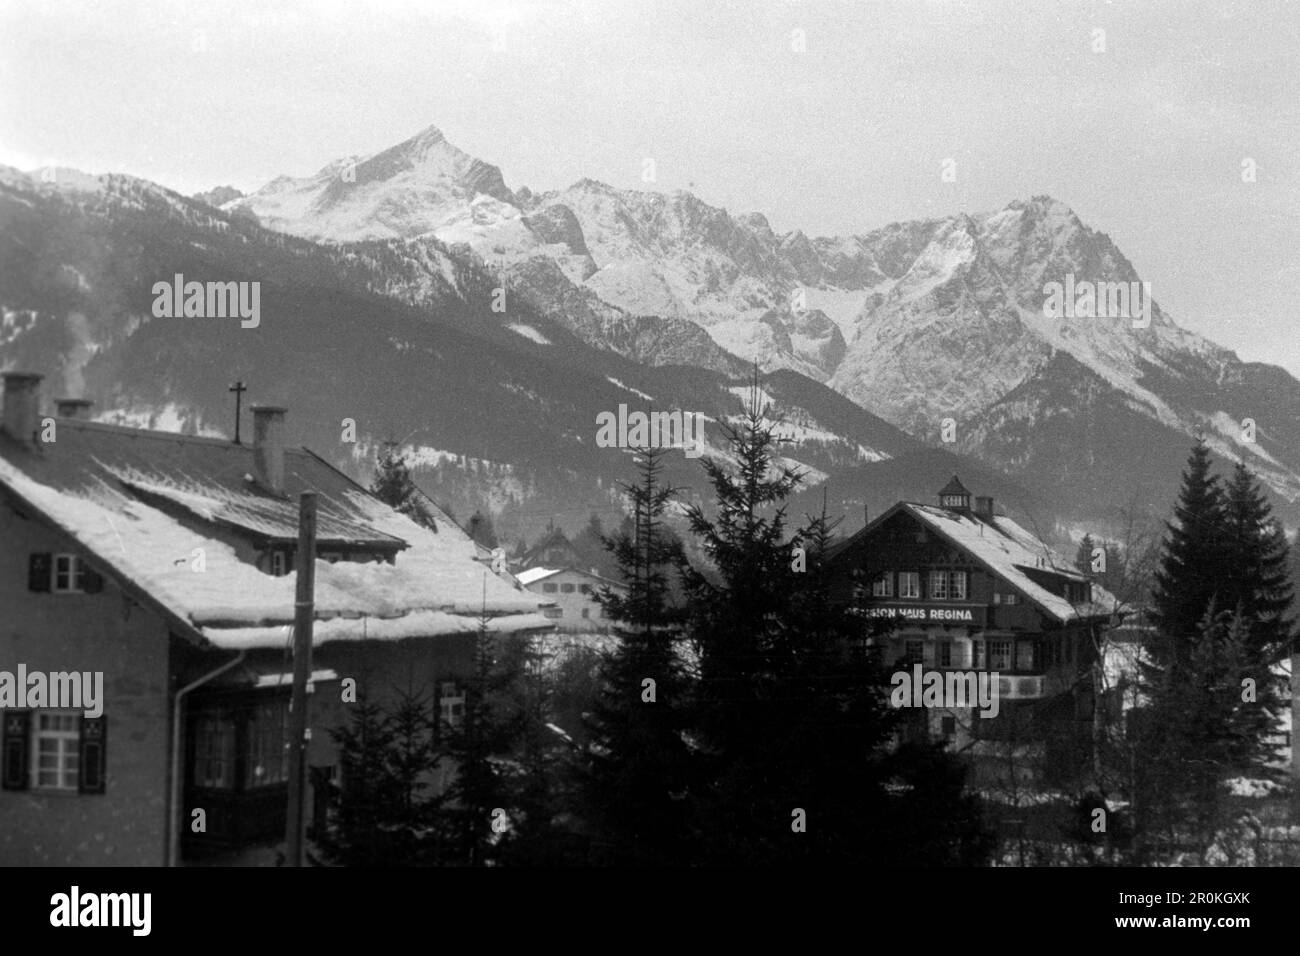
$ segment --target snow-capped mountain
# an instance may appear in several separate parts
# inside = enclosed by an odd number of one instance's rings
[[[809,237],[802,232],[776,233],[762,214],[733,215],[690,194],[618,189],[586,178],[554,193],[507,188],[498,169],[456,150],[433,128],[372,158],[338,160],[307,181],[278,180],[226,208],[249,210],[270,227],[334,242],[396,236],[413,249],[432,239],[491,268],[501,283],[589,343],[650,364],[690,363],[735,373],[738,359],[769,370],[789,368],[821,382],[922,439],[937,443],[946,419],[953,419],[957,447],[1020,475],[1042,467],[1065,469],[1073,451],[1113,465],[1138,422],[1155,436],[1136,467],[1177,467],[1191,434],[1202,433],[1222,456],[1245,459],[1286,502],[1300,501],[1300,382],[1280,370],[1247,362],[1176,324],[1108,236],[1090,228],[1065,204],[1043,195],[988,213],[893,224],[852,237]],[[1049,283],[1123,283],[1150,306],[1147,324],[1120,318],[1048,318],[1044,308]],[[1081,449],[1074,434],[1054,446],[1042,424],[1064,414],[1089,436]],[[397,279],[390,291],[418,304],[419,299]],[[1255,421],[1255,441],[1247,441],[1243,420]]]

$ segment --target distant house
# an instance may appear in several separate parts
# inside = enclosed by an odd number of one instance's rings
[[[314,490],[319,500],[310,721],[308,824],[324,824],[324,794],[339,768],[330,731],[349,720],[343,689],[353,681],[360,696],[383,701],[405,690],[426,693],[430,708],[453,725],[463,712],[462,675],[468,675],[481,612],[497,635],[551,631],[537,598],[491,573],[474,543],[449,520],[427,530],[395,512],[312,451],[284,447],[284,409],[255,406],[252,445],[100,424],[87,420],[87,402],[60,402],[57,415],[41,415],[40,376],[5,374],[0,446],[0,691],[6,674],[102,674],[101,714],[51,698],[0,699],[3,732],[0,788],[0,864],[159,865],[218,851],[236,853],[280,840],[286,825],[287,723],[295,597],[298,494]]]
[[[1095,656],[1093,630],[1110,626],[1122,607],[1115,598],[1090,581],[1034,535],[994,508],[991,497],[974,498],[956,476],[938,492],[938,504],[898,502],[853,536],[833,547],[828,559],[839,579],[839,598],[856,603],[868,620],[890,625],[882,640],[885,660],[899,671],[974,673],[994,682],[1000,705],[996,716],[980,717],[974,707],[928,706],[908,712],[910,734],[943,742],[973,758],[986,778],[1001,779],[1008,768],[1040,767],[1061,779],[1087,767],[1093,701],[1089,674]]]
[[[551,530],[536,544],[515,560],[514,565],[517,570],[542,567],[556,568],[577,567],[587,567],[589,563],[588,559],[568,538],[560,528]]]
[[[612,623],[606,616],[596,597],[605,587],[620,595],[626,594],[625,586],[594,573],[575,568],[547,568],[539,567],[517,572],[518,581],[529,591],[555,604],[544,609],[545,616],[553,620],[559,632],[610,633]]]

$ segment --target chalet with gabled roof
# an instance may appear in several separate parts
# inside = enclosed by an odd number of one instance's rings
[[[842,600],[853,601],[871,624],[887,662],[898,668],[994,674],[1000,707],[997,717],[981,718],[974,708],[924,708],[909,712],[909,734],[948,741],[952,748],[976,758],[991,777],[1010,766],[1045,768],[1048,775],[1066,779],[1085,764],[1090,737],[1092,696],[1090,681],[1097,629],[1111,625],[1123,607],[1017,522],[996,511],[991,497],[974,498],[956,476],[937,493],[938,505],[900,501],[830,552],[828,559],[837,572]]]
[[[474,542],[447,519],[425,528],[388,507],[317,454],[284,445],[285,410],[255,406],[252,445],[89,422],[86,402],[60,402],[57,415],[41,415],[40,376],[6,373],[0,424],[0,663],[0,673],[102,673],[102,713],[92,717],[76,707],[0,706],[3,758],[0,762],[0,862],[7,864],[162,865],[217,852],[236,853],[279,842],[286,826],[286,724],[292,665],[298,494],[313,490],[319,499],[307,818],[312,827],[324,823],[324,796],[338,768],[330,731],[349,721],[343,682],[354,680],[358,696],[381,701],[400,690],[423,694],[444,722],[455,722],[464,708],[459,679],[471,672],[472,650],[481,614],[498,635],[551,631],[541,600],[484,567]],[[194,810],[203,810],[204,829],[193,827]]]

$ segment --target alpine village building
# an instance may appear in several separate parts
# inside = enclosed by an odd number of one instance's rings
[[[974,673],[996,682],[997,714],[970,699],[969,706],[910,706],[905,712],[904,735],[940,741],[969,758],[977,781],[987,785],[1069,781],[1085,767],[1091,752],[1092,697],[1091,672],[1098,628],[1108,627],[1123,610],[1114,597],[1090,581],[1017,523],[996,511],[991,497],[974,498],[955,476],[938,494],[938,505],[900,501],[833,549],[829,555],[843,601],[852,601],[867,620],[870,639],[881,643],[884,659],[895,673],[906,672]]]
[[[41,416],[40,375],[5,373],[0,448],[0,718],[3,728],[0,786],[0,865],[175,865],[200,858],[267,862],[268,848],[284,837],[287,809],[287,714],[291,687],[298,497],[304,490],[317,493],[317,543],[305,813],[308,829],[324,824],[327,788],[339,771],[331,731],[349,722],[349,696],[386,703],[402,692],[422,694],[445,724],[458,721],[481,618],[494,634],[546,633],[553,629],[542,600],[492,572],[470,537],[429,504],[430,528],[394,511],[312,451],[285,447],[284,408],[254,406],[252,445],[91,422],[86,401],[60,401],[56,415]],[[37,674],[48,687],[47,700],[26,691]],[[102,681],[102,697],[87,711],[95,681]]]

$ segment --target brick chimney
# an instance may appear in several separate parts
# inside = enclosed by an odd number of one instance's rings
[[[3,376],[3,402],[2,423],[4,432],[14,439],[29,444],[34,444],[40,418],[40,386],[43,376],[39,374],[19,372],[5,372]]]
[[[994,516],[994,499],[989,496],[976,496],[974,512],[977,516],[991,520]]]
[[[253,405],[251,409],[253,414],[253,450],[255,479],[265,488],[279,494],[284,492],[285,425],[284,421],[287,408],[277,406]]]
[[[62,398],[55,401],[57,417],[85,420],[90,420],[90,410],[94,403],[90,400],[78,398]]]

